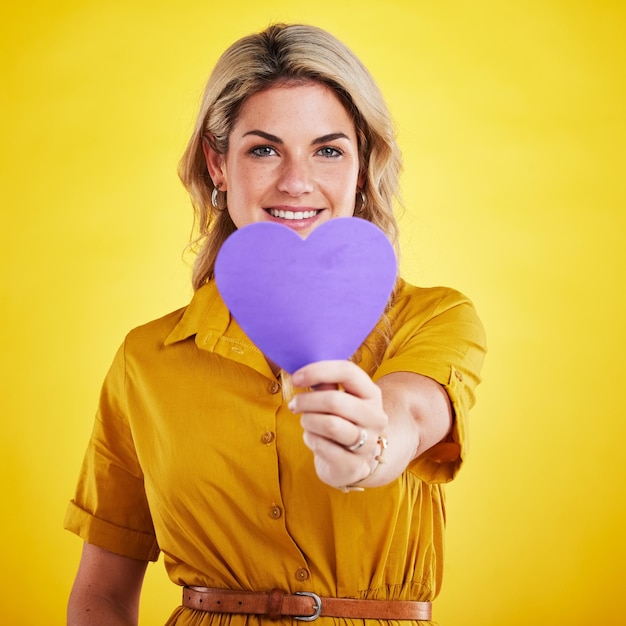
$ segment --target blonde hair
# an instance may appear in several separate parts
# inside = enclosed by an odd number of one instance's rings
[[[352,117],[357,132],[361,173],[364,177],[363,193],[365,200],[357,215],[379,226],[386,234],[398,252],[398,228],[393,212],[393,204],[398,195],[398,178],[401,168],[401,158],[389,112],[377,85],[366,68],[346,46],[324,30],[312,26],[276,24],[257,34],[247,36],[237,41],[221,55],[207,83],[194,131],[179,165],[179,175],[191,198],[195,213],[196,246],[197,252],[192,279],[195,290],[213,277],[215,259],[223,242],[236,228],[224,206],[212,207],[211,196],[214,186],[208,172],[202,148],[203,137],[208,138],[217,153],[227,154],[229,136],[242,105],[250,96],[277,84],[318,82],[331,88],[339,97]]]

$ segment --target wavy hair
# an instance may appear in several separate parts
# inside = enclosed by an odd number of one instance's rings
[[[332,89],[344,104],[355,124],[358,142],[360,172],[364,177],[363,193],[366,199],[357,215],[379,226],[386,233],[398,253],[398,227],[393,211],[394,200],[398,200],[398,179],[401,168],[401,159],[390,114],[378,87],[367,69],[347,47],[327,32],[317,27],[297,24],[276,24],[259,33],[247,36],[234,43],[220,57],[207,83],[195,127],[179,166],[179,176],[190,195],[195,214],[194,226],[197,236],[193,244],[196,254],[192,279],[195,290],[213,277],[215,260],[223,242],[236,228],[224,206],[213,207],[210,199],[214,186],[208,172],[202,148],[203,136],[211,139],[213,149],[222,154],[227,154],[229,136],[244,102],[251,96],[278,84],[318,82]]]

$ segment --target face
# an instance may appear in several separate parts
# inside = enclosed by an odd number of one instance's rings
[[[230,135],[227,155],[220,155],[210,148],[206,140],[203,144],[209,172],[214,183],[227,193],[228,212],[238,228],[254,222],[267,221],[283,224],[305,236],[325,220],[353,215],[357,193],[363,183],[359,173],[358,145],[354,123],[339,99],[331,89],[317,82],[294,86],[276,86],[252,96],[245,101]]]

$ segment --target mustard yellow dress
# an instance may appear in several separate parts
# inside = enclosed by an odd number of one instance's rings
[[[445,386],[455,410],[455,424],[447,444],[433,448],[412,463],[400,478],[386,486],[345,494],[322,483],[315,474],[311,452],[304,446],[299,418],[288,410],[280,384],[263,356],[230,316],[212,281],[197,291],[188,306],[130,332],[117,354],[103,386],[97,415],[76,491],[67,511],[65,527],[96,546],[136,559],[156,560],[161,551],[170,578],[176,584],[263,591],[278,587],[288,592],[311,591],[321,596],[432,601],[441,587],[445,514],[443,484],[455,476],[466,452],[466,425],[485,350],[484,330],[469,299],[448,288],[418,288],[402,282],[388,318],[393,335],[381,358],[375,359],[376,350],[361,349],[358,362],[375,380],[394,371],[412,371],[428,376]],[[185,626],[257,624],[267,620],[257,616],[209,614],[178,606],[167,623]],[[353,622],[345,619],[319,618],[323,622]]]

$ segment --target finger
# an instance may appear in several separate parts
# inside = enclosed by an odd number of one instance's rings
[[[344,448],[350,452],[355,453],[365,448],[370,437],[368,431],[364,428],[345,419],[331,415],[311,413],[304,413],[301,418],[301,424],[305,432],[307,432],[315,436],[321,437]]]
[[[343,446],[350,452],[353,453],[357,453],[367,442],[368,438],[368,434],[366,430],[362,428],[359,428],[359,433],[356,440],[351,444]]]
[[[341,391],[320,391],[318,392],[302,392],[294,397],[289,403],[289,409],[296,414],[301,414],[303,427],[319,429],[327,437],[325,428],[335,423],[331,418],[336,418],[345,422],[350,426],[380,432],[386,428],[388,419],[386,414],[379,403],[362,399]],[[353,433],[353,441],[356,436],[354,429],[348,428]],[[349,444],[348,440],[341,439],[342,443]]]
[[[300,392],[290,400],[288,407],[295,413],[318,413],[332,415],[336,415],[350,419],[351,416],[358,416],[363,410],[362,408],[363,400],[342,391],[336,390],[324,390],[322,391]]]
[[[349,393],[364,398],[377,397],[381,392],[365,371],[352,362],[344,360],[336,360],[332,361],[321,361],[310,364],[298,370],[291,376],[295,385],[301,387],[316,387],[322,384],[331,384],[340,385]]]
[[[350,454],[343,447],[330,443],[326,439],[316,436],[311,433],[304,433],[304,443],[314,452],[314,462],[317,474],[323,482],[335,487],[350,484],[361,479],[370,472],[371,460],[369,456]]]
[[[339,385],[335,383],[320,383],[320,384],[312,386],[312,387],[315,391],[330,390],[337,390],[339,389]]]

